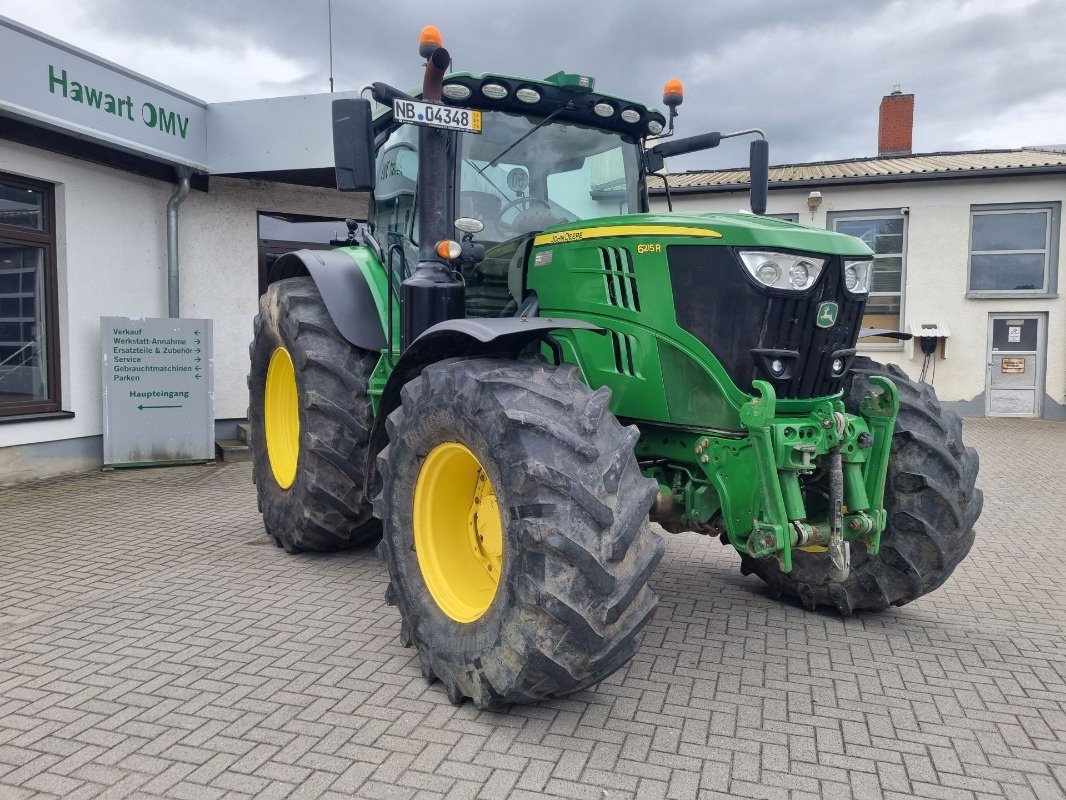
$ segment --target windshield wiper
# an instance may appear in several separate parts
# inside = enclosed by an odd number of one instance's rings
[[[484,169],[487,169],[489,165],[487,165],[483,168],[479,167],[469,158],[463,158],[464,162],[471,166],[476,171],[495,189],[502,199],[508,202],[515,198],[509,197],[489,176],[485,174]]]
[[[495,166],[499,160],[523,141],[550,121],[556,116],[563,111],[571,108],[572,104],[568,103],[567,105],[561,106],[542,119],[539,123],[517,139],[488,163],[485,168]]]

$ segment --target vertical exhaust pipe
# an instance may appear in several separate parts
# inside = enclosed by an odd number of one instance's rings
[[[444,74],[450,63],[450,55],[444,47],[437,47],[432,53],[427,61],[424,74],[422,99],[427,102],[440,102],[442,95],[442,83]]]
[[[402,285],[403,314],[401,336],[404,349],[426,329],[442,321],[465,317],[465,292],[463,283],[455,278],[450,265],[437,255],[435,244],[454,235],[449,180],[454,160],[450,145],[455,141],[455,134],[436,128],[419,126],[419,163],[417,185],[419,209],[419,262],[414,272]],[[440,102],[444,74],[451,60],[448,51],[438,46],[427,58],[423,83],[423,101]]]
[[[441,129],[419,126],[418,202],[419,206],[419,262],[436,261],[435,242],[452,236],[451,220],[447,219],[448,203],[447,190],[449,133]],[[423,84],[423,100],[427,102],[440,102],[442,95],[442,80],[450,59],[449,51],[438,46],[427,60]]]

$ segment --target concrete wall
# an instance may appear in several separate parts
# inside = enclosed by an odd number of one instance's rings
[[[330,190],[237,179],[211,178],[209,193],[192,192],[181,208],[181,227],[179,235],[179,257],[182,265],[181,314],[187,317],[208,317],[214,319],[215,351],[215,415],[219,419],[245,417],[247,409],[248,346],[252,336],[252,321],[258,309],[258,212],[284,212],[328,216],[366,218],[366,200]],[[339,236],[347,231],[340,225]]]
[[[772,189],[769,195],[768,214],[798,213],[800,224],[824,228],[831,212],[908,208],[903,319],[904,330],[908,323],[945,322],[951,331],[946,359],[937,361],[935,387],[940,398],[957,403],[962,411],[982,415],[985,383],[988,315],[994,313],[1047,312],[1048,338],[1044,416],[1061,419],[1066,403],[1066,298],[1030,299],[975,299],[966,297],[971,204],[1059,202],[1066,206],[1066,178],[1059,176],[1042,177],[922,181],[868,186],[822,188],[822,204],[812,213],[807,206],[808,190]],[[698,195],[674,195],[674,212],[737,211],[747,209],[747,192]],[[898,364],[916,378],[923,359],[919,348],[908,345],[866,346],[869,356]],[[1061,293],[1066,282],[1066,237],[1059,217],[1058,286]],[[653,209],[666,210],[665,198],[653,198]]]
[[[56,449],[50,473],[83,467],[94,458],[102,427],[99,320],[100,316],[167,316],[165,209],[172,185],[0,139],[0,171],[56,184],[58,295],[63,408],[76,414],[72,419],[0,424],[0,478],[6,473],[34,474],[31,459],[20,445],[78,439],[79,445]],[[181,315],[215,320],[215,417],[222,419],[246,416],[247,349],[258,299],[257,211],[286,212],[338,217],[365,216],[365,199],[328,190],[213,177],[208,193],[193,191],[180,209]]]

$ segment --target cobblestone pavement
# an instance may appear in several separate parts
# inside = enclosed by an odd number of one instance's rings
[[[689,798],[734,795],[765,798],[1052,798],[1066,795],[1066,490],[1066,424],[979,420],[966,423],[967,438],[981,450],[986,505],[976,548],[945,588],[904,608],[844,621],[774,601],[753,577],[740,577],[737,555],[694,533],[668,537],[667,556],[656,577],[661,607],[635,660],[599,687],[567,700],[495,714],[450,705],[439,686],[426,687],[412,651],[399,646],[397,612],[384,604],[385,570],[371,553],[287,556],[263,535],[246,464],[110,473],[46,482],[0,493],[0,797],[59,796],[470,798]],[[1010,547],[1011,540],[1034,548],[1032,556]]]

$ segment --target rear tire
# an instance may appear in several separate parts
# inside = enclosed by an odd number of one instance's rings
[[[857,357],[846,380],[843,398],[847,412],[857,414],[860,401],[872,391],[868,378],[877,374],[891,379],[899,391],[900,408],[892,443],[884,501],[889,518],[878,555],[870,557],[862,546],[852,546],[852,572],[843,583],[829,582],[827,554],[793,550],[793,572],[781,573],[775,560],[754,558],[742,553],[742,573],[759,575],[776,592],[799,599],[808,609],[824,606],[836,609],[843,615],[865,610],[879,611],[907,603],[940,587],[970,551],[975,535],[973,529],[983,506],[983,494],[975,485],[980,460],[975,450],[962,444],[962,421],[955,412],[941,408],[931,385],[911,380],[899,366],[881,364],[865,357]]]
[[[375,504],[385,527],[379,554],[387,561],[391,580],[385,598],[400,607],[402,643],[417,647],[426,680],[440,679],[452,703],[469,696],[480,709],[566,696],[603,680],[625,663],[637,649],[642,629],[652,618],[657,601],[647,582],[663,554],[663,541],[649,528],[648,513],[658,486],[641,475],[634,456],[637,428],[623,428],[609,411],[609,389],[589,390],[572,364],[557,368],[533,362],[476,358],[433,363],[403,389],[401,406],[388,417],[389,446],[378,457],[384,489]],[[414,549],[427,527],[448,534],[422,510],[431,485],[436,451],[456,442],[475,457],[494,491],[502,530],[502,560],[496,585],[477,618],[466,621],[433,598],[440,595],[439,560],[428,566],[431,548]],[[483,506],[471,506],[473,520]]]
[[[250,397],[249,418],[254,481],[267,532],[288,552],[339,550],[375,540],[381,529],[363,492],[366,451],[373,416],[366,389],[379,354],[359,349],[345,340],[333,323],[314,282],[309,276],[276,281],[260,299],[260,312],[255,319],[248,384]],[[267,438],[266,391],[272,356],[282,347],[289,355],[296,384],[293,416],[298,415],[298,435],[292,445],[296,452],[295,472],[272,465]]]

